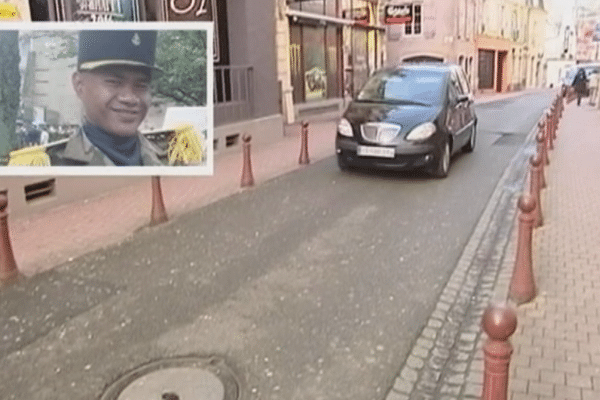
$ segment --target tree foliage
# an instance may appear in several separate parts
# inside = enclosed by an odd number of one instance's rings
[[[156,64],[165,72],[159,74],[153,79],[154,93],[158,95],[175,101],[179,104],[187,106],[202,106],[207,104],[207,59],[206,32],[190,30],[180,31],[165,30],[159,31],[157,39]]]
[[[19,66],[20,60],[18,31],[14,30],[4,30],[0,32],[0,158],[6,157],[10,151],[16,148],[16,120],[18,112],[20,100],[20,75]]]
[[[58,30],[42,31],[30,31],[24,30],[20,32],[19,37],[21,41],[28,44],[31,39],[40,37],[44,38],[46,45],[46,52],[52,60],[63,59],[68,59],[77,57],[77,47],[78,35],[77,31],[62,31]]]

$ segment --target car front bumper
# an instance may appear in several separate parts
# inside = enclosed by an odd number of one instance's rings
[[[353,139],[337,135],[336,140],[336,153],[341,163],[349,166],[395,170],[408,170],[426,168],[434,166],[438,155],[437,147],[434,142],[418,143],[412,143],[406,142],[401,144],[386,146],[382,147],[394,148],[394,157],[390,158],[358,155],[357,152],[359,144]],[[383,146],[370,145],[374,147],[381,147]]]

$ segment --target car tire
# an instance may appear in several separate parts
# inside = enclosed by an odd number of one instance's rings
[[[467,153],[470,153],[474,151],[476,142],[477,125],[475,124],[474,123],[472,130],[469,140],[467,144],[463,146],[462,150]]]
[[[441,151],[433,171],[432,172],[435,177],[442,179],[447,177],[448,175],[450,164],[451,153],[449,140],[447,138],[444,143]]]
[[[350,168],[348,164],[344,160],[342,155],[338,154],[337,157],[337,162],[338,166],[341,171],[348,171]]]

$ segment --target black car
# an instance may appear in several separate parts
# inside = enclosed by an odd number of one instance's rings
[[[408,64],[377,71],[369,78],[357,96],[349,105],[338,125],[335,145],[339,168],[358,167],[401,170],[414,169],[424,169],[439,177],[447,177],[451,155],[462,150],[468,152],[474,151],[477,121],[473,105],[473,97],[463,71],[458,65],[432,63],[428,64]]]

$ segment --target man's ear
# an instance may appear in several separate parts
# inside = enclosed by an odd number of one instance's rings
[[[75,92],[80,99],[83,91],[83,77],[81,72],[77,71],[75,71],[72,75],[72,84],[75,91]]]

